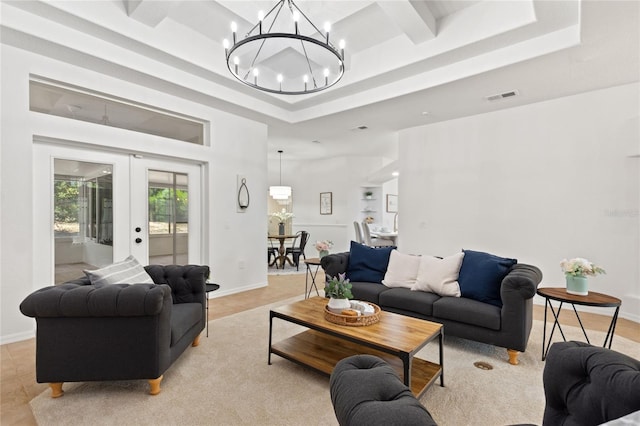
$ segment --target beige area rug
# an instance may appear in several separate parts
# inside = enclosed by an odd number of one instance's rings
[[[330,399],[328,378],[272,354],[272,365],[267,365],[269,305],[210,322],[209,338],[203,336],[199,347],[188,349],[165,374],[161,394],[149,396],[146,381],[68,383],[64,385],[65,396],[53,400],[48,389],[30,402],[39,425],[272,425],[337,425]],[[451,337],[445,339],[445,387],[434,384],[421,399],[439,425],[502,425],[520,423],[541,424],[544,407],[541,354],[542,321],[535,321],[527,352],[520,355],[520,366],[507,364],[506,350]],[[616,335],[612,348],[640,359],[640,345]],[[276,319],[274,323],[274,342],[300,331],[299,326]],[[420,357],[437,361],[437,344],[431,344],[418,353]],[[581,332],[574,327],[563,327],[568,338],[580,339]],[[480,370],[472,365],[476,360],[492,364],[493,370]],[[589,332],[593,343],[600,344],[604,339],[604,333]],[[302,296],[273,304],[277,306],[302,298]]]
[[[301,258],[298,270],[296,269],[295,265],[293,266],[287,264],[284,268],[268,267],[267,271],[269,275],[290,275],[305,274],[307,270],[306,265]]]

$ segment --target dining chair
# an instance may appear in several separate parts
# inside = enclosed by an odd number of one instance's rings
[[[368,246],[372,246],[372,240],[369,227],[367,222],[363,221],[362,224],[362,234],[363,244]]]
[[[310,235],[308,231],[298,231],[292,243],[291,247],[286,248],[285,256],[291,254],[293,262],[296,266],[297,270],[299,270],[299,266],[300,256],[302,256],[306,261],[306,257],[304,251]]]
[[[370,231],[369,224],[365,221],[362,222],[363,244],[372,247],[386,247],[394,245],[390,240],[388,240],[372,237]]]
[[[277,261],[279,254],[278,248],[274,246],[273,241],[272,239],[268,239],[267,253],[268,261],[268,266],[272,265],[272,256],[273,258],[273,265],[274,263],[277,269],[278,265]]]
[[[358,221],[354,221],[353,223],[354,225],[356,241],[357,242],[361,244],[363,244],[363,239],[361,227]]]

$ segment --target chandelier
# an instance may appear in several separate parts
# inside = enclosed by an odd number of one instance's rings
[[[275,200],[286,200],[290,197],[292,190],[290,186],[282,186],[282,165],[281,163],[283,150],[277,150],[280,155],[280,175],[279,186],[269,186],[269,192],[270,196]]]
[[[293,95],[314,93],[329,88],[338,82],[344,74],[344,40],[339,41],[339,49],[330,42],[330,23],[325,23],[323,32],[314,25],[292,0],[281,0],[265,15],[261,10],[258,14],[258,22],[239,41],[237,35],[238,27],[235,22],[231,22],[232,44],[226,38],[223,42],[227,66],[232,75],[248,86],[271,93]]]

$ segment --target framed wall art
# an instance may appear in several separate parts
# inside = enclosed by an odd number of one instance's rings
[[[321,193],[320,194],[320,214],[323,215],[331,215],[332,213],[332,192],[323,192]]]
[[[398,195],[388,194],[386,196],[386,212],[391,213],[397,213],[398,211]]]

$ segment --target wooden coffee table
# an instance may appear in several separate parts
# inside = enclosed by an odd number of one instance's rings
[[[441,324],[383,311],[379,322],[368,326],[343,326],[327,321],[324,317],[324,308],[328,300],[321,297],[314,297],[270,310],[269,349],[268,362],[270,366],[272,353],[329,376],[337,362],[352,355],[361,354],[369,354],[379,356],[389,363],[404,380],[405,384],[410,387],[414,395],[418,398],[439,377],[441,386],[444,386],[443,377],[443,328]],[[310,329],[278,342],[272,344],[273,319],[277,318],[303,326]],[[413,357],[419,350],[437,337],[439,345],[439,364]]]

